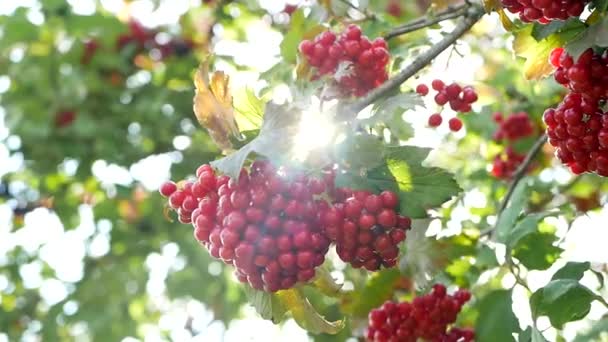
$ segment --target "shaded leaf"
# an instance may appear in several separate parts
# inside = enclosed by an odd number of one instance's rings
[[[513,251],[513,256],[517,258],[521,263],[529,269],[540,270],[544,270],[550,267],[559,257],[563,250],[559,247],[553,245],[557,239],[554,234],[536,232],[526,236],[525,238],[522,238],[517,246]]]
[[[392,297],[393,293],[393,289],[400,276],[399,270],[394,269],[387,269],[371,274],[365,284],[363,288],[359,289],[355,292],[350,292],[343,301],[343,311],[351,314],[357,317],[366,317],[371,310],[379,306]]]
[[[581,32],[573,41],[566,45],[566,51],[576,59],[586,50],[595,46],[604,47],[608,47],[608,18],[603,18],[602,20],[592,25],[587,29]]]
[[[481,299],[477,306],[479,313],[475,328],[475,340],[478,342],[508,342],[515,341],[511,334],[518,331],[518,322],[512,310],[512,294],[510,290],[498,290],[490,293]]]
[[[549,284],[535,292],[530,299],[530,303],[532,311],[534,317],[547,316],[554,327],[561,328],[565,323],[582,319],[589,313],[591,306],[591,302],[595,299],[595,294],[576,280],[570,279],[560,279],[556,280],[552,280]]]
[[[285,314],[285,309],[275,295],[264,291],[255,290],[249,286],[243,286],[245,293],[250,304],[255,308],[257,313],[263,318],[271,321],[276,324],[282,321]]]
[[[526,203],[528,190],[526,179],[522,179],[516,187],[511,197],[508,205],[499,217],[496,226],[496,238],[498,242],[506,243],[521,211],[522,211]]]
[[[582,279],[585,271],[589,270],[590,266],[590,262],[569,262],[559,270],[553,275],[552,280],[563,279],[569,279],[578,280]]]

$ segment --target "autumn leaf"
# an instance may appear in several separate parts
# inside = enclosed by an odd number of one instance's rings
[[[196,89],[195,92],[193,109],[197,119],[201,126],[207,129],[211,137],[218,146],[224,151],[232,149],[231,136],[239,137],[240,133],[235,120],[234,111],[232,104],[232,97],[229,87],[229,77],[220,71],[213,73],[209,82],[207,67],[206,63],[202,63],[195,75],[194,81]]]

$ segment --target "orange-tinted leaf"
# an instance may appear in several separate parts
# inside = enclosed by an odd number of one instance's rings
[[[222,72],[216,72],[212,74],[210,82],[208,78],[207,66],[204,62],[196,72],[194,80],[196,89],[195,93],[193,109],[197,119],[201,126],[207,129],[211,137],[218,146],[223,150],[229,150],[233,147],[230,141],[231,136],[240,137],[239,130],[234,117],[234,110],[232,106],[232,98],[229,88],[229,77]]]

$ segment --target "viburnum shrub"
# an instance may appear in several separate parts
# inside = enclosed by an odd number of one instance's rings
[[[397,213],[399,206],[399,197],[391,191],[385,191],[379,194],[374,194],[364,191],[351,191],[347,189],[341,189],[344,200],[337,200],[331,206],[321,207],[320,220],[327,235],[336,245],[337,254],[343,261],[348,262],[355,268],[364,268],[370,271],[375,271],[383,267],[392,267],[396,265],[399,250],[398,246],[406,237],[406,231],[411,228],[411,219]]]
[[[379,308],[372,310],[369,314],[369,324],[366,335],[368,341],[373,342],[414,342],[422,340],[435,342],[466,342],[473,341],[475,333],[471,330],[456,328],[451,326],[455,321],[464,304],[470,300],[471,294],[465,290],[458,290],[452,295],[448,295],[445,285],[435,284],[431,293],[417,297],[411,302],[403,302],[397,303],[390,301],[386,302]]]
[[[387,66],[390,60],[387,43],[383,38],[377,38],[372,41],[362,34],[360,27],[356,25],[349,25],[341,34],[337,35],[329,30],[318,35],[312,40],[305,40],[300,43],[299,50],[306,61],[314,70],[313,78],[317,79],[324,76],[332,76],[337,83],[340,90],[347,95],[361,96],[385,82],[388,78]]]
[[[524,22],[531,22],[536,21],[543,24],[546,24],[554,20],[566,20],[571,17],[577,17],[581,15],[585,7],[590,1],[588,0],[501,0],[502,5],[510,12],[519,14],[520,19]]]
[[[323,264],[330,240],[324,235],[318,220],[319,207],[323,201],[314,198],[325,190],[325,185],[321,180],[312,179],[284,168],[276,168],[266,161],[258,160],[253,163],[249,169],[243,169],[237,181],[226,176],[217,175],[209,165],[202,165],[197,171],[197,181],[186,182],[180,190],[174,183],[166,183],[161,186],[160,193],[168,198],[169,206],[178,213],[180,221],[194,225],[194,236],[208,249],[210,254],[228,264],[235,266],[237,279],[256,289],[272,292],[293,287],[297,282],[309,282],[315,275],[315,268]]]

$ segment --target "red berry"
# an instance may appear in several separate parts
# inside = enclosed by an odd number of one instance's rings
[[[436,127],[440,126],[443,120],[441,114],[437,113],[430,115],[428,121],[428,125],[431,127]]]
[[[461,120],[457,118],[453,118],[448,121],[449,126],[450,130],[454,132],[458,132],[462,128],[463,124]]]
[[[432,88],[437,91],[441,91],[443,90],[445,86],[444,82],[438,79],[436,79],[432,81]]]
[[[429,90],[428,86],[424,85],[425,84],[421,84],[416,87],[416,92],[422,96],[426,96],[429,92]]]
[[[168,182],[163,183],[159,189],[160,194],[164,197],[168,197],[172,195],[176,190],[177,192],[177,185],[173,182],[170,181]]]

